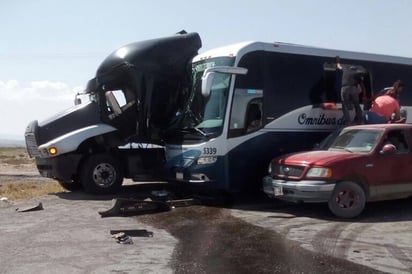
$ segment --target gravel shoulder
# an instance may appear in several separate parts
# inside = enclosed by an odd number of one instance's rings
[[[139,222],[133,218],[116,217],[106,218],[101,218],[97,212],[111,207],[111,200],[94,200],[87,196],[79,194],[63,193],[59,196],[51,195],[28,200],[21,200],[11,203],[2,202],[0,210],[0,235],[1,257],[0,273],[146,273],[174,273],[169,263],[177,240],[166,231]],[[153,232],[153,237],[133,237],[133,244],[118,244],[111,234],[109,230],[143,230]],[[27,212],[17,212],[16,209],[38,204],[40,201],[43,206],[43,210]]]

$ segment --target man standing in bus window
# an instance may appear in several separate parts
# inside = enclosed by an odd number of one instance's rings
[[[352,124],[352,121],[350,119],[349,110],[354,108],[356,115],[354,121],[355,124],[362,124],[362,111],[360,106],[359,97],[360,93],[364,90],[363,81],[361,76],[356,66],[346,66],[342,66],[342,82],[341,91],[342,109],[346,125]]]

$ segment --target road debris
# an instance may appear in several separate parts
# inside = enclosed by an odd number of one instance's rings
[[[32,206],[28,206],[23,208],[16,208],[16,211],[19,212],[24,212],[35,211],[42,210],[44,209],[42,203],[40,202],[37,204]]]
[[[145,229],[129,229],[125,230],[110,230],[110,234],[113,235],[115,235],[119,233],[124,233],[132,237],[153,237],[153,232],[149,231]]]
[[[116,198],[112,200],[112,207],[105,211],[101,211],[97,212],[103,217],[124,216],[131,216],[162,212],[170,210],[177,207],[181,207],[188,206],[196,204],[201,204],[199,200],[194,198],[173,200],[153,200],[150,198],[143,199],[123,198]]]
[[[114,235],[111,237],[115,239],[117,243],[124,244],[133,244],[133,241],[131,237],[125,233],[124,232],[120,232]]]

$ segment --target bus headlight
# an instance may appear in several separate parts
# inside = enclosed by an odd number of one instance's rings
[[[309,178],[315,178],[313,177],[322,178],[330,178],[332,175],[332,170],[329,168],[317,167],[313,167],[315,168],[310,168],[307,173],[306,177]]]
[[[197,163],[198,165],[211,164],[216,162],[217,161],[217,157],[215,156],[203,156],[205,157],[200,157],[197,159]]]

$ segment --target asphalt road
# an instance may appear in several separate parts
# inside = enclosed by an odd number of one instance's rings
[[[300,205],[274,202],[267,204],[242,206],[231,211],[231,215],[254,225],[275,231],[287,239],[295,241],[304,249],[338,258],[342,258],[348,261],[363,265],[381,271],[389,273],[412,273],[412,197],[408,199],[369,203],[362,215],[355,219],[345,220],[335,218],[327,209],[327,205],[321,204],[308,204]]]
[[[112,207],[112,197],[97,198],[80,193],[62,193],[12,203],[0,202],[0,273],[232,273],[380,273],[412,273],[412,203],[411,199],[369,205],[364,214],[356,220],[346,221],[334,219],[323,205],[302,206],[273,202],[242,201],[231,206],[196,206],[177,208],[161,213],[130,217],[113,217],[103,218],[97,213]],[[120,244],[110,235],[110,230],[117,230],[153,233],[153,238],[144,233],[131,237],[134,244]],[[42,202],[43,210],[24,212],[15,211]],[[125,194],[138,190],[133,188],[124,188]]]

